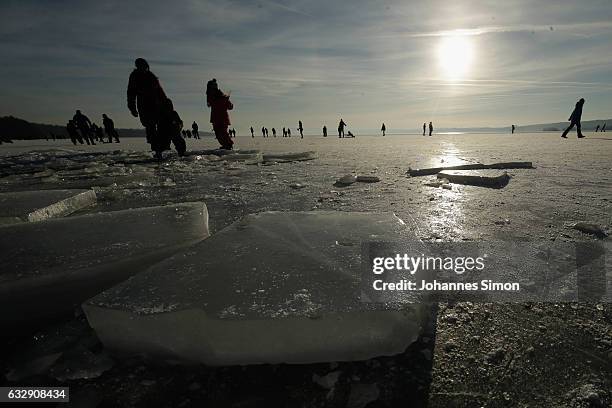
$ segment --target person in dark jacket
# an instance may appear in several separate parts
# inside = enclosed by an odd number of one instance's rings
[[[192,124],[192,133],[195,139],[200,139],[199,132],[199,128],[198,124],[194,121]]]
[[[344,131],[345,128],[347,124],[341,119],[338,125],[338,132],[339,138],[343,138],[345,136]]]
[[[432,136],[432,133],[434,129],[433,124],[430,120],[428,127],[429,129],[429,136]]]
[[[153,150],[153,144],[158,145],[157,135],[159,119],[162,105],[167,98],[157,77],[150,71],[149,66],[146,60],[138,57],[135,61],[135,68],[130,75],[127,90],[127,98],[128,108],[134,117],[139,117],[142,124],[145,127],[147,143],[151,144]]]
[[[384,123],[383,123],[381,127],[381,131],[383,136],[385,136],[386,132],[386,127]]]
[[[170,141],[174,144],[176,150],[179,156],[184,156],[186,152],[186,143],[181,134],[183,126],[183,122],[179,115],[174,109],[172,101],[167,98],[162,104],[158,124],[158,133],[159,135],[152,144],[152,148],[156,153],[155,157],[161,160],[162,156],[161,152],[170,149]]]
[[[298,123],[298,127],[297,129],[300,133],[301,138],[303,138],[303,129],[304,131],[303,125],[301,119]]]
[[[92,135],[94,135],[96,140],[101,143],[104,143],[103,135],[103,131],[101,127],[99,127],[96,123],[92,123],[91,129],[92,133]]]
[[[83,144],[83,140],[81,136],[78,131],[77,127],[74,121],[73,120],[69,120],[66,126],[66,129],[69,137],[73,144],[76,145],[78,140],[79,144]]]
[[[88,117],[79,111],[81,110],[77,110],[73,117],[73,121],[80,133],[82,137],[88,145],[95,145],[91,128],[92,124]]]
[[[113,141],[113,136],[114,138],[116,143],[120,143],[118,132],[116,130],[114,126],[114,121],[105,114],[102,115],[103,119],[103,124],[105,132],[108,138],[108,143],[112,143]]]
[[[323,137],[327,137],[327,127],[324,125],[322,129],[323,131]]]
[[[213,128],[215,135],[221,146],[221,148],[229,150],[233,149],[233,141],[229,136],[228,127],[231,123],[228,111],[233,109],[233,105],[229,99],[229,95],[224,94],[219,88],[216,79],[211,79],[207,84],[206,97],[207,95],[207,104],[211,109],[210,121],[213,126]]]
[[[585,138],[581,131],[581,119],[583,107],[585,100],[584,98],[581,98],[576,104],[574,109],[569,118],[570,124],[567,128],[563,133],[561,137],[563,138],[567,138],[567,135],[572,128],[576,125],[577,131],[577,138]]]

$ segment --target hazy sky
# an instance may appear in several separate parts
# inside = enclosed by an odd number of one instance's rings
[[[215,77],[224,91],[230,91],[236,109],[231,114],[235,128],[295,126],[300,118],[308,131],[325,123],[333,130],[341,116],[353,128],[378,128],[383,120],[389,129],[418,127],[421,122],[433,120],[438,127],[526,124],[566,120],[577,98],[586,97],[583,119],[612,118],[612,0],[565,1],[561,0],[517,0],[337,1],[333,0],[261,1],[51,1],[5,0],[0,3],[0,79],[0,115],[13,115],[37,122],[64,123],[78,107],[99,123],[102,112],[111,115],[119,127],[141,127],[137,119],[131,117],[126,106],[126,83],[135,57],[146,57],[186,124],[196,119],[206,131],[209,113],[204,98],[205,80]]]

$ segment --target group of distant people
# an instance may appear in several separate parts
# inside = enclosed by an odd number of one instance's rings
[[[201,139],[199,133],[199,128],[198,124],[194,121],[192,124],[192,129],[190,130],[182,130],[182,134],[184,138],[188,138]]]
[[[170,149],[170,144],[173,143],[179,155],[184,155],[186,151],[186,143],[184,138],[200,139],[197,122],[193,122],[191,131],[183,129],[183,121],[175,110],[172,102],[166,95],[157,77],[152,73],[146,60],[139,58],[135,60],[135,68],[130,75],[127,90],[127,106],[133,116],[139,118],[146,131],[146,138],[157,158],[161,158],[164,150]],[[234,107],[228,96],[219,87],[215,78],[206,83],[206,101],[211,110],[210,119],[215,135],[222,149],[232,150],[234,142],[231,138],[236,136],[236,129],[228,129],[231,124],[229,112]],[[119,143],[119,137],[112,120],[104,113],[103,118],[104,131],[78,110],[67,125],[68,134],[74,144],[80,143],[95,144],[95,140],[103,143],[105,131],[109,144],[114,140]],[[565,139],[571,129],[576,125],[579,139],[583,137],[581,130],[581,119],[584,99],[580,98],[569,118],[570,124],[561,136]],[[355,137],[351,131],[345,132],[347,123],[340,119],[337,130],[339,138]],[[423,123],[423,136],[433,134],[433,122]],[[304,136],[304,126],[300,119],[297,129],[302,139]],[[291,129],[283,127],[282,131],[283,137],[291,137]],[[262,126],[261,131],[263,137],[269,137],[269,130]],[[386,135],[387,126],[383,123],[381,128],[382,136]],[[323,126],[323,136],[327,138],[327,126]],[[251,137],[255,138],[255,130],[250,126]],[[272,135],[276,138],[276,129],[272,128]],[[512,125],[511,129],[513,134],[517,126]],[[601,131],[605,132],[606,125],[604,122]],[[596,132],[601,130],[598,124]]]
[[[109,143],[113,143],[113,138],[116,143],[120,143],[119,135],[115,128],[113,120],[105,114],[102,115],[103,128],[94,123],[84,114],[80,110],[76,110],[75,114],[72,119],[67,122],[66,129],[69,137],[74,145],[80,144],[95,145],[97,140],[100,143],[105,143],[105,133]]]

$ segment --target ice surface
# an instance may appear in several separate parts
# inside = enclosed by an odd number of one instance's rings
[[[437,178],[443,180],[447,180],[452,183],[478,186],[494,188],[501,188],[507,185],[510,180],[510,176],[506,172],[502,172],[495,170],[466,170],[462,171],[452,170],[446,170],[437,174]]]
[[[25,221],[39,221],[50,218],[61,217],[71,214],[79,210],[96,204],[96,193],[92,190],[74,190],[53,190],[31,191],[8,193],[0,193],[0,223],[6,224],[7,221],[14,220],[18,222]]]
[[[202,203],[184,203],[158,207],[142,208],[53,219],[37,222],[0,226],[0,245],[3,255],[0,261],[0,322],[5,325],[67,310],[88,298],[188,246],[208,237],[208,215],[206,206]]]
[[[105,345],[112,349],[156,355],[166,359],[218,365],[272,363],[305,363],[325,361],[355,360],[400,353],[416,338],[427,315],[426,307],[420,304],[390,306],[360,301],[361,242],[369,241],[416,240],[400,219],[389,213],[316,212],[266,212],[247,216],[203,241],[87,301],[83,306],[89,322]]]

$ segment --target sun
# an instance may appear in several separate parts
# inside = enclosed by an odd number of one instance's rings
[[[471,67],[474,56],[474,48],[470,36],[458,35],[456,36],[447,36],[442,38],[439,44],[437,52],[438,62],[441,71],[445,77],[450,80],[454,80],[462,78],[467,75]]]

